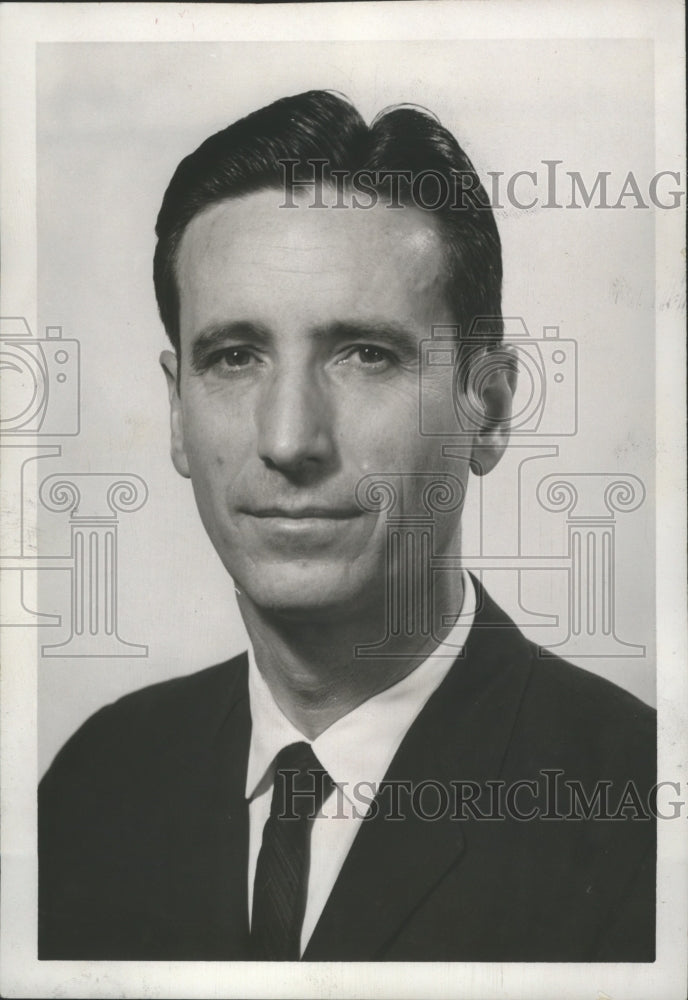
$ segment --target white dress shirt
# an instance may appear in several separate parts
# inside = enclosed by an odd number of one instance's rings
[[[463,571],[464,597],[461,613],[446,640],[420,665],[400,681],[372,697],[335,722],[313,741],[307,739],[282,713],[256,665],[253,650],[249,647],[249,696],[252,725],[245,794],[249,802],[249,853],[248,872],[249,916],[252,912],[253,886],[264,825],[269,816],[273,789],[273,762],[280,749],[295,742],[309,742],[316,756],[336,786],[312,823],[307,898],[301,936],[301,955],[305,949],[369,806],[403,738],[429,698],[443,680],[464,645],[475,615],[476,593],[469,575]]]

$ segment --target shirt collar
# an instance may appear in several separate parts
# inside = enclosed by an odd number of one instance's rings
[[[477,595],[469,573],[462,571],[464,594],[462,608],[449,635],[418,667],[397,683],[370,698],[334,723],[313,741],[308,740],[285,716],[279,708],[257,666],[253,650],[249,644],[249,697],[252,725],[245,795],[250,800],[272,783],[271,766],[278,752],[292,742],[309,742],[322,766],[352,802],[352,789],[362,782],[376,787],[383,778],[403,738],[422,708],[444,678],[464,646],[475,616]]]

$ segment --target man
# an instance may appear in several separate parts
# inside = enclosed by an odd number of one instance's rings
[[[93,716],[62,750],[42,783],[40,810],[40,953],[42,958],[533,961],[651,961],[654,956],[654,824],[646,806],[654,778],[653,718],[649,708],[613,685],[552,657],[545,659],[466,572],[427,573],[427,558],[413,556],[423,536],[434,558],[460,553],[461,509],[469,475],[489,473],[506,448],[515,380],[512,355],[500,343],[501,256],[496,224],[470,162],[452,136],[427,113],[404,107],[385,112],[370,126],[338,95],[313,92],[276,102],[211,137],[179,165],[158,216],[154,277],[161,316],[174,349],[161,355],[169,389],[173,463],[191,481],[202,521],[234,584],[252,646],[247,656],[131,694]],[[421,347],[437,325],[457,331],[456,368],[428,365]],[[387,519],[409,526],[408,543],[392,544]],[[451,198],[422,195],[421,173]],[[457,397],[471,427],[457,425]]]

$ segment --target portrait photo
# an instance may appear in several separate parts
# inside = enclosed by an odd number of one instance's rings
[[[625,29],[580,8],[562,28],[552,4],[439,4],[83,5],[39,5],[24,20],[10,3],[3,57],[22,98],[13,115],[5,98],[3,295],[0,308],[3,496],[2,601],[4,749],[3,940],[6,996],[126,996],[141,986],[149,996],[562,996],[679,997],[685,981],[685,654],[685,260],[680,255],[685,199],[684,123],[677,88],[679,5],[612,4]]]

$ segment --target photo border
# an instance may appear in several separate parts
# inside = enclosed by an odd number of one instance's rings
[[[594,996],[628,1000],[685,998],[688,882],[686,817],[658,828],[657,958],[653,964],[517,963],[374,963],[39,962],[36,958],[36,736],[37,642],[34,630],[9,629],[2,632],[2,733],[0,751],[2,806],[2,996],[116,997],[134,994],[155,997],[387,997],[538,998]],[[616,0],[604,6],[528,0],[516,6],[500,0],[461,2],[404,2],[353,4],[236,5],[126,4],[5,4],[0,11],[3,87],[1,100],[2,170],[0,201],[3,258],[0,315],[24,316],[35,331],[37,304],[35,47],[42,42],[124,41],[323,40],[402,40],[468,38],[651,38],[655,46],[656,167],[685,173],[683,99],[683,8],[676,0],[640,5],[629,0]],[[688,751],[685,595],[686,588],[684,308],[656,309],[657,465],[656,580],[659,744],[658,780],[675,780],[686,773]],[[656,213],[656,301],[669,282],[681,282],[685,263],[683,212]],[[9,511],[19,511],[19,498],[9,483]],[[35,471],[28,469],[24,487],[36,492]]]

